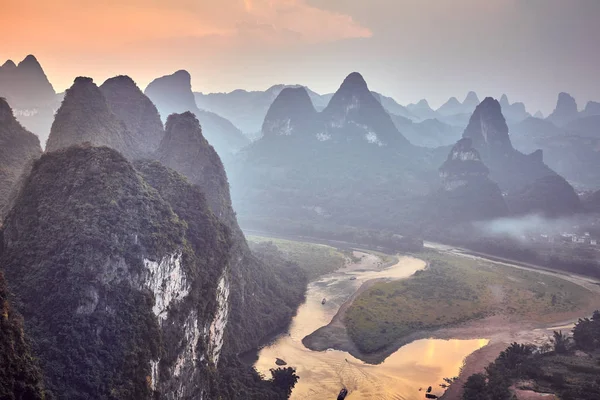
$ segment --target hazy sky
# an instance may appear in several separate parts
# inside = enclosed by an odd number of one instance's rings
[[[426,97],[436,107],[453,95],[463,99],[468,90],[476,90],[480,96],[508,94],[511,101],[525,101],[531,113],[541,108],[546,114],[553,109],[559,91],[568,91],[576,97],[581,109],[589,99],[600,101],[600,0],[169,0],[0,0],[0,62],[8,58],[18,61],[30,53],[36,55],[57,91],[63,91],[79,75],[91,76],[99,83],[111,76],[128,73],[143,88],[155,77],[186,69],[192,74],[194,91],[229,91],[237,88],[264,89],[276,83],[301,83],[319,92],[333,92],[349,72],[360,71],[372,89],[394,97],[403,104]]]

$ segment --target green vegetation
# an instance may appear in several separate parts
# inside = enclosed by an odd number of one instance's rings
[[[558,278],[478,260],[427,251],[417,255],[428,262],[428,268],[405,280],[375,284],[356,299],[346,313],[345,322],[349,335],[361,351],[368,353],[377,351],[416,331],[439,328],[500,313],[530,320],[542,321],[552,313],[574,311],[586,302],[587,291],[577,285]]]
[[[319,276],[330,273],[345,266],[346,256],[344,252],[329,246],[325,245],[280,239],[257,236],[247,236],[247,239],[252,249],[256,248],[256,245],[262,243],[273,243],[286,259],[296,263],[305,273],[309,280],[313,280]]]
[[[509,388],[513,383],[517,387],[541,393],[553,393],[563,400],[584,400],[600,398],[600,339],[600,312],[596,311],[592,319],[580,319],[573,330],[573,340],[560,332],[554,332],[553,338],[554,348],[550,349],[514,343],[500,354],[498,358],[486,368],[485,372],[470,376],[464,386],[463,400],[508,400],[514,398]]]
[[[12,309],[9,303],[3,275],[0,271],[0,399],[7,400],[41,400],[45,398],[42,386],[42,376],[35,359],[31,356],[30,349],[24,334],[21,317]]]

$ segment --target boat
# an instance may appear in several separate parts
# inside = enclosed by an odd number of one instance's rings
[[[323,306],[326,302],[326,298],[323,298],[322,302],[321,303]]]
[[[337,400],[344,400],[346,397],[348,393],[348,390],[346,388],[342,388],[338,395]]]

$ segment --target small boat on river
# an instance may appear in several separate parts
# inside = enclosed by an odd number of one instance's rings
[[[321,303],[323,306],[326,302],[326,298],[323,298],[322,302]]]
[[[346,388],[342,388],[338,395],[337,400],[344,400],[346,397],[348,393],[348,390]]]

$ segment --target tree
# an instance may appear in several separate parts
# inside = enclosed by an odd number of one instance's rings
[[[464,390],[462,400],[485,400],[489,398],[486,393],[487,393],[487,379],[485,374],[481,373],[477,373],[469,377],[463,386]]]
[[[299,378],[296,374],[296,370],[290,366],[286,368],[279,368],[270,370],[272,376],[272,380],[274,385],[278,390],[283,392],[289,397]]]
[[[554,349],[557,354],[563,354],[567,353],[567,346],[570,338],[568,337],[560,331],[554,331],[553,334]]]

